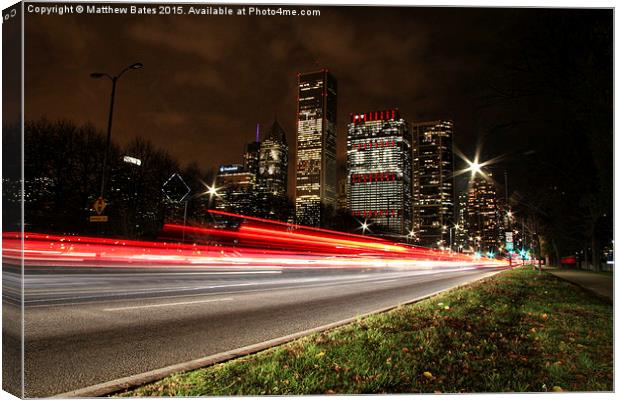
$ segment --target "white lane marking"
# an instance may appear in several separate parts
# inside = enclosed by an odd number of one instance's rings
[[[279,282],[274,281],[235,284],[227,285],[187,286],[164,288],[158,288],[136,289],[132,291],[122,291],[113,294],[111,293],[86,296],[72,297],[65,297],[49,299],[43,299],[25,300],[25,304],[42,303],[50,301],[61,301],[112,297],[122,295],[126,295],[137,294],[138,290],[144,293],[162,293],[180,291],[190,291],[231,287],[258,286],[277,284],[299,284],[301,285],[292,287],[305,288],[327,286],[341,283],[354,284],[376,282],[378,283],[388,277],[377,276],[370,274],[356,275],[353,280],[348,276],[335,278],[330,282],[316,285],[306,284],[313,282],[324,281],[324,278],[312,278],[285,280]],[[443,271],[439,272],[429,271],[425,271],[415,274],[403,273],[389,274],[403,277],[401,279],[417,277],[427,275],[435,275],[453,271]],[[161,296],[164,297],[176,297],[174,296]],[[55,306],[61,304],[51,304]],[[273,290],[278,288],[266,289]],[[92,290],[87,293],[93,293]],[[194,296],[195,294],[185,296]]]
[[[387,280],[382,280],[374,281],[377,283],[385,283],[397,281],[401,281],[401,279],[391,279]]]
[[[198,286],[176,287],[165,289],[160,288],[148,289],[136,289],[139,290],[145,290],[140,293],[136,293],[136,291],[128,291],[111,294],[102,294],[91,296],[69,297],[46,299],[25,300],[24,302],[28,304],[52,301],[73,300],[96,298],[104,298],[125,295],[127,296],[135,294],[163,293],[167,292],[184,291],[190,291],[221,288],[247,286],[253,286],[260,285],[257,283],[242,283],[244,284],[222,285]]]
[[[138,309],[160,307],[166,307],[171,306],[186,305],[204,303],[226,301],[232,301],[234,298],[224,298],[220,299],[214,299],[193,301],[183,302],[167,303],[159,304],[155,304],[136,306],[132,306],[115,308],[111,308],[103,309],[103,311],[121,311],[125,310]]]
[[[317,284],[313,284],[302,286],[282,286],[274,288],[228,291],[213,293],[206,293],[163,296],[158,296],[157,299],[167,299],[203,296],[239,294],[265,292],[277,290],[300,289],[309,289],[329,286],[340,285],[343,283],[339,282],[328,282],[330,283]],[[69,302],[49,304],[32,305],[28,305],[28,308],[49,308],[59,306],[90,305],[98,303],[100,301],[83,301],[81,302]],[[350,284],[366,284],[372,281],[368,280],[363,280],[361,281],[356,281],[344,282]],[[434,281],[437,279],[422,279],[415,282],[417,284],[421,284]],[[409,280],[411,278],[417,278],[417,275],[411,275],[409,276],[403,276],[399,281]],[[110,302],[126,301],[126,299],[109,299]],[[84,299],[88,297],[78,297],[76,298],[66,298],[61,300]],[[102,296],[92,296],[95,298],[99,297],[101,299]],[[422,274],[426,276],[431,274]],[[253,285],[251,284],[242,284],[245,285]],[[38,300],[41,301],[49,301],[47,300]],[[459,273],[457,273],[452,276],[453,277]]]
[[[308,283],[325,281],[325,277],[318,278],[286,279],[278,281],[274,281],[243,283],[224,285],[190,286],[184,286],[164,288],[151,288],[133,289],[129,291],[126,289],[117,289],[98,288],[87,290],[81,289],[65,289],[54,293],[48,289],[36,289],[30,290],[27,296],[51,294],[62,295],[78,295],[82,293],[92,294],[97,293],[96,295],[72,297],[62,297],[50,299],[41,299],[25,300],[26,304],[41,303],[52,301],[59,301],[111,297],[123,295],[161,293],[180,291],[191,291],[232,287],[255,286],[259,286],[283,284],[297,284],[301,287],[309,287]],[[337,284],[341,282],[348,283],[376,282],[390,277],[376,276],[371,274],[355,275],[352,280],[350,275],[333,278],[326,284],[330,285]],[[412,275],[396,273],[391,275],[407,277],[421,275],[429,275],[428,273],[424,273]]]
[[[106,273],[84,274],[80,273],[72,274],[63,274],[62,277],[51,275],[33,274],[24,276],[27,281],[37,282],[40,281],[46,282],[50,279],[62,279],[78,277],[84,277],[94,279],[98,278],[119,277],[123,278],[128,277],[141,277],[150,276],[155,277],[162,276],[205,275],[240,275],[271,274],[282,274],[282,270],[261,270],[257,271],[219,271],[197,272],[157,272],[151,273],[147,272],[133,273]]]

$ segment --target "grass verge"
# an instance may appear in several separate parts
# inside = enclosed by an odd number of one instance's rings
[[[191,372],[173,375],[162,380],[117,395],[136,396],[264,395],[389,393],[480,392],[611,391],[613,379],[613,335],[612,306],[571,284],[546,273],[540,274],[525,267],[499,274],[461,289],[453,290],[412,305],[402,306],[392,311],[372,316],[333,330],[313,335],[245,357]]]

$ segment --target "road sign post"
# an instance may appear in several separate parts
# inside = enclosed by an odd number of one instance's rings
[[[107,205],[107,204],[104,198],[100,196],[100,197],[97,198],[93,204],[92,208],[95,212],[98,215],[92,215],[89,217],[89,221],[92,222],[108,222],[108,216],[102,214],[105,209]]]
[[[185,202],[184,207],[183,226],[186,226],[188,200],[187,198],[191,191],[190,187],[189,187],[178,173],[173,173],[170,177],[162,186],[162,190],[168,199],[173,202],[178,203]],[[183,230],[183,235],[182,239],[184,242],[185,236],[185,230]]]

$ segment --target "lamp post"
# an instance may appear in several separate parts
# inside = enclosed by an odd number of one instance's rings
[[[140,69],[143,68],[143,63],[138,62],[124,68],[119,74],[112,76],[106,73],[94,72],[90,74],[91,78],[98,79],[104,77],[110,79],[112,83],[112,87],[108,120],[106,144],[102,168],[100,192],[100,198],[103,198],[105,187],[105,177],[111,141],[111,133],[116,87],[118,81],[124,73],[130,70]]]
[[[455,225],[450,227],[449,230],[450,249],[450,252],[454,251],[453,250],[453,236],[452,231],[455,230],[455,234],[459,230],[460,226],[459,224],[455,224]]]

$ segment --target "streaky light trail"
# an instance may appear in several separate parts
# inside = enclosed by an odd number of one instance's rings
[[[416,247],[383,239],[285,223],[213,210],[208,211],[213,214],[242,221],[234,228],[201,227],[166,224],[163,228],[160,241],[148,241],[37,233],[3,232],[3,262],[19,265],[23,256],[24,265],[73,266],[179,266],[193,266],[286,267],[353,267],[379,267],[427,268],[471,265],[480,266],[494,266],[509,265],[506,261]],[[182,243],[179,238],[184,236],[192,243]]]

